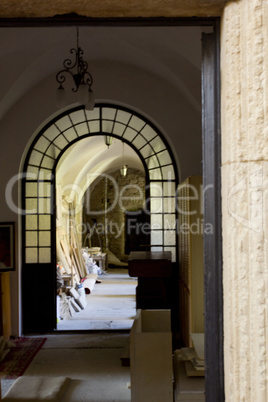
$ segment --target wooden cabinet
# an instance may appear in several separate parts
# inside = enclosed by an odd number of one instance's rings
[[[169,291],[171,274],[172,274],[171,252],[169,251],[161,252],[137,251],[135,252],[131,252],[129,257],[128,264],[129,275],[132,277],[138,277],[138,285],[136,289],[136,305],[137,309],[165,309],[170,308]]]
[[[4,337],[7,341],[10,337],[11,333],[11,318],[10,295],[10,274],[9,272],[5,272],[0,274],[0,289],[1,293],[0,302],[0,335]]]
[[[179,293],[180,315],[180,332],[182,341],[185,346],[192,346],[191,333],[204,333],[204,277],[203,260],[203,229],[202,176],[191,176],[178,186],[179,226],[179,285],[180,289]]]

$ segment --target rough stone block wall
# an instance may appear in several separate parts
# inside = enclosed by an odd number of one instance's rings
[[[222,189],[223,211],[223,264],[224,298],[224,339],[225,385],[226,401],[253,401],[264,402],[268,400],[268,352],[268,248],[267,244],[268,230],[268,75],[268,2],[264,0],[241,0],[228,3],[224,11],[222,21],[221,50],[222,112]]]
[[[93,189],[89,187],[88,194],[84,197],[90,201],[90,210],[86,211],[89,204],[86,203],[84,207],[84,222],[92,225],[92,219],[96,219],[97,223],[97,228],[102,239],[104,248],[105,248],[105,237],[103,233],[104,227],[106,224],[108,235],[108,248],[121,260],[125,259],[125,211],[136,211],[143,208],[145,200],[145,177],[144,173],[136,169],[129,168],[126,178],[121,176],[119,170],[113,172],[108,175],[107,190],[107,198],[105,188],[105,179],[100,180],[98,184]],[[106,223],[104,213],[106,200],[108,210]],[[99,215],[94,215],[89,211],[98,211]],[[93,236],[91,241],[94,242]]]

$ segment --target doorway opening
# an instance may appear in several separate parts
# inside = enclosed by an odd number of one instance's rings
[[[55,204],[51,203],[51,199],[50,195],[55,193],[55,183],[51,177],[54,173],[51,158],[55,160],[55,155],[59,155],[63,149],[61,143],[66,140],[65,136],[57,138],[53,136],[54,127],[48,134],[54,138],[42,137],[43,142],[48,141],[47,146],[51,154],[45,154],[37,148],[33,149],[35,145],[39,146],[38,141],[41,136],[35,141],[31,150],[33,154],[28,153],[27,160],[31,166],[25,165],[27,173],[31,175],[32,180],[25,180],[24,186],[23,199],[33,209],[38,207],[38,213],[23,217],[23,223],[25,230],[23,234],[23,238],[25,242],[25,247],[22,251],[23,255],[22,279],[24,292],[23,303],[26,314],[24,314],[24,332],[31,331],[33,328],[32,320],[27,320],[27,311],[32,310],[33,298],[40,299],[40,292],[35,294],[31,293],[31,301],[27,300],[27,285],[29,286],[30,278],[36,278],[36,275],[41,275],[39,264],[42,264],[42,268],[46,269],[47,275],[43,283],[46,289],[47,295],[51,301],[55,296],[55,285],[51,286],[55,281],[55,276],[54,267],[51,261],[55,261],[55,256],[51,251],[51,245],[55,243],[55,235],[56,231],[55,222],[50,216],[55,212]],[[210,336],[213,332],[212,326],[217,331],[217,341],[214,348],[215,356],[219,357],[221,351],[222,343],[221,333],[222,329],[222,304],[219,296],[221,290],[220,269],[220,220],[219,216],[220,208],[220,200],[215,194],[220,196],[219,185],[220,181],[219,170],[220,153],[219,142],[219,92],[218,88],[219,54],[218,50],[219,29],[219,22],[214,20],[208,21],[202,23],[202,25],[212,25],[214,28],[214,32],[211,37],[210,49],[205,55],[207,65],[203,71],[206,78],[208,69],[213,84],[205,88],[205,97],[209,93],[210,104],[205,98],[203,114],[204,112],[203,151],[204,177],[206,181],[211,183],[213,187],[213,194],[208,195],[211,211],[207,214],[205,219],[211,219],[216,225],[216,229],[213,238],[205,240],[206,255],[213,256],[212,260],[209,265],[209,276],[211,286],[211,278],[214,279],[213,286],[214,292],[210,293],[208,284],[204,284],[209,294],[209,302],[206,306],[206,319],[211,329],[208,333],[208,340],[212,341]],[[194,156],[197,149],[195,141],[192,141],[191,135],[196,135],[195,130],[189,130],[189,126],[179,125],[178,131],[179,135],[176,137],[174,129],[172,136],[172,144],[176,152],[179,148],[179,140],[182,132],[186,133],[183,144],[188,144],[189,148],[193,145],[191,158],[186,154],[179,158],[183,168],[187,163],[187,159],[192,162],[197,160],[200,165],[202,158]],[[42,320],[38,323],[40,331],[46,331],[51,329],[56,321],[55,306],[44,304],[43,308],[47,312],[49,309],[50,322]],[[178,84],[193,109],[200,107],[201,102],[198,103],[191,92],[187,91],[180,82]],[[169,101],[168,105],[180,105],[180,98],[176,96],[167,98],[165,92],[162,92],[163,96],[161,104],[163,104]],[[160,229],[154,247],[162,247],[159,239],[166,236],[165,229]],[[165,107],[166,124],[172,115],[171,110]],[[215,146],[208,157],[209,139]],[[168,77],[176,76],[176,72],[180,71],[177,65],[175,69]],[[38,172],[38,179],[35,180],[36,168],[41,161],[40,168]],[[143,52],[143,62],[147,63],[148,59]],[[122,92],[128,92],[129,88],[122,86]],[[148,115],[154,115],[149,107],[147,110]],[[217,374],[221,375],[222,371],[222,365]],[[76,112],[87,113],[78,108]],[[145,104],[142,105],[141,110],[146,110]],[[212,112],[213,119],[207,117]],[[172,250],[176,250],[176,245],[172,245]],[[201,113],[198,120],[200,127],[201,117]],[[152,101],[155,94],[150,94]],[[209,203],[205,203],[205,208],[208,208]],[[199,136],[199,146],[201,141],[201,136]],[[208,65],[211,61],[211,70]],[[165,43],[162,49],[166,47],[167,43]],[[211,363],[212,359],[213,352],[211,353]],[[211,88],[215,89],[213,94]],[[220,356],[219,361],[223,363]],[[139,86],[136,80],[135,85]],[[157,72],[163,71],[161,68]],[[155,220],[160,218],[155,216]],[[210,378],[214,375],[209,376],[206,378]],[[195,76],[190,74],[191,78]],[[76,115],[70,116],[76,118]],[[221,400],[216,398],[216,396],[214,400]],[[171,84],[167,80],[166,83]],[[222,381],[222,377],[218,379]],[[209,307],[209,304],[214,307]],[[170,60],[166,58],[165,61]],[[40,316],[40,309],[38,313]]]
[[[25,247],[24,276],[28,275],[27,267],[35,264],[45,270],[45,264],[53,264],[56,268],[56,263],[64,260],[65,270],[69,264],[69,273],[72,287],[86,277],[89,272],[84,271],[80,252],[87,235],[83,239],[83,231],[76,228],[90,228],[83,220],[82,203],[89,187],[93,185],[97,191],[99,182],[98,202],[95,209],[89,208],[89,218],[92,219],[92,214],[98,216],[97,229],[102,228],[98,238],[104,237],[100,243],[101,253],[106,255],[108,259],[113,255],[108,244],[115,240],[114,229],[123,233],[125,211],[139,217],[139,211],[131,211],[132,207],[142,208],[147,222],[141,226],[141,222],[136,221],[135,229],[144,233],[146,240],[143,247],[148,247],[152,251],[170,251],[175,264],[177,257],[176,214],[176,188],[179,181],[175,162],[167,141],[156,126],[140,114],[122,106],[109,104],[96,104],[93,111],[87,111],[82,106],[67,111],[48,123],[35,139],[28,153],[25,165],[26,177],[24,181],[25,196],[23,200],[26,212],[24,217]],[[139,180],[137,173],[132,172],[133,179],[125,177],[120,186],[120,180],[116,181],[112,172],[106,173],[117,163],[122,164],[121,147],[115,146],[114,156],[111,149],[107,149],[104,139],[107,135],[112,136],[117,143],[126,143],[125,157],[128,157],[130,167],[143,169],[143,180]],[[108,215],[118,211],[119,206],[121,218],[108,221]],[[28,316],[24,315],[24,325],[27,329]],[[49,316],[50,326],[56,325]],[[24,298],[24,309],[28,303]],[[29,206],[38,205],[35,210]],[[46,301],[52,305],[46,294]],[[58,203],[54,196],[56,191]],[[102,194],[100,188],[105,187]],[[86,201],[86,211],[89,205]],[[99,256],[93,255],[93,260]],[[111,186],[111,193],[107,192]]]
[[[117,138],[113,138],[109,148],[106,144],[106,136],[91,136],[73,144],[61,158],[56,168],[57,208],[57,264],[61,269],[63,283],[59,283],[59,288],[57,298],[57,330],[92,330],[115,329],[127,330],[131,328],[136,311],[135,293],[138,280],[129,277],[127,267],[129,252],[125,252],[125,245],[129,240],[128,226],[133,229],[133,220],[126,226],[125,219],[126,215],[131,213],[134,220],[136,214],[135,209],[145,207],[145,173],[143,164],[133,148]],[[72,287],[81,282],[86,293],[82,306],[80,299],[77,306],[72,298]],[[127,172],[122,171],[122,166],[127,166]],[[77,255],[76,261],[68,257]],[[75,172],[81,176],[79,181]],[[83,258],[78,261],[80,253]],[[77,311],[72,309],[73,304]]]

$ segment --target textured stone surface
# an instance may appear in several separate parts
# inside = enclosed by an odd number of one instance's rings
[[[267,75],[268,51],[265,39],[267,38],[268,2],[260,0],[242,0],[235,2],[230,2],[226,7],[223,15],[221,44],[222,100],[222,165],[223,236],[224,324],[225,393],[227,401],[250,401],[254,400],[263,402],[268,400],[267,377],[268,356],[267,350],[268,284],[268,249],[267,245],[268,225],[268,186],[267,89]]]
[[[223,73],[222,84],[224,95],[222,102],[222,121],[225,128],[223,139],[223,148],[222,159],[223,163],[229,163],[234,161],[259,160],[265,159],[268,154],[268,139],[267,120],[267,85],[267,45],[264,40],[267,35],[264,24],[264,2],[253,0],[246,6],[243,1],[232,3],[226,7],[223,20],[222,43],[222,69]]]
[[[265,384],[266,378],[265,372],[267,363],[266,344],[267,291],[267,252],[268,200],[267,196],[268,188],[268,161],[261,162],[233,163],[222,167],[223,186],[223,237],[224,283],[224,315],[225,329],[224,333],[225,345],[224,350],[225,362],[226,400],[238,401],[249,400],[251,395],[259,395],[257,401],[266,401],[268,396]],[[262,396],[266,394],[266,399]]]
[[[25,17],[50,17],[63,14],[76,13],[80,15],[91,17],[150,17],[203,16],[220,16],[225,0],[149,0],[145,1],[141,0],[130,0],[126,1],[120,0],[96,0],[92,1],[84,0],[77,0],[73,1],[69,0],[48,0],[41,2],[34,0],[1,0],[0,7],[0,17],[6,18]]]
[[[125,251],[125,230],[125,211],[136,211],[141,209],[144,207],[145,195],[145,177],[144,173],[136,169],[130,168],[129,167],[127,177],[121,177],[119,170],[110,173],[112,179],[114,179],[118,186],[116,190],[112,182],[108,180],[107,196],[109,212],[107,213],[108,237],[108,246],[110,251],[115,254],[118,259],[123,260],[126,258]],[[98,230],[105,225],[105,216],[101,213],[104,209],[106,196],[105,195],[105,189],[104,178],[96,186],[90,194],[90,187],[89,192],[85,198],[90,200],[90,211],[98,211],[100,215],[91,215],[87,209],[89,205],[85,205],[83,221],[91,225],[92,225],[92,218],[97,218],[98,223],[97,228]],[[101,237],[104,248],[105,246],[105,239]],[[96,243],[91,246],[98,246],[98,240]],[[94,235],[91,240],[94,244]],[[136,219],[134,215],[132,219]]]

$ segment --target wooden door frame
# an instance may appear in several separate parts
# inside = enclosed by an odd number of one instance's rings
[[[205,192],[204,201],[204,223],[209,222],[213,225],[214,231],[213,235],[204,237],[205,291],[205,322],[206,334],[205,338],[206,368],[206,402],[224,401],[224,371],[223,348],[223,297],[222,274],[222,245],[221,230],[222,226],[221,217],[221,142],[220,117],[220,18],[216,17],[206,18],[189,17],[177,18],[95,18],[84,17],[73,14],[47,18],[0,18],[0,27],[17,27],[72,26],[130,26],[134,27],[145,26],[212,26],[215,33],[210,37],[213,44],[213,51],[210,55],[211,59],[209,71],[202,70],[202,77],[209,73],[213,78],[213,87],[206,86],[202,104],[203,128],[203,167],[204,183],[213,186],[214,191]]]

